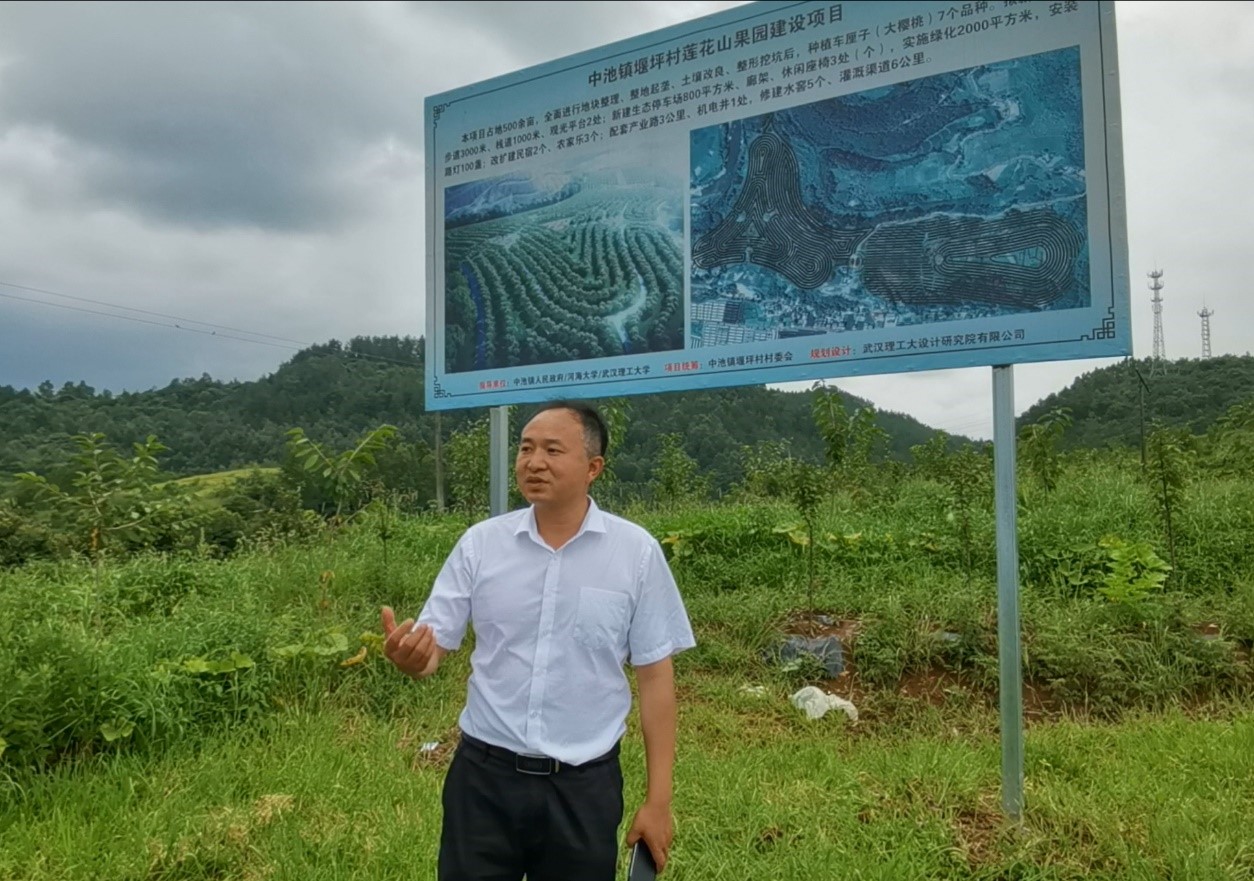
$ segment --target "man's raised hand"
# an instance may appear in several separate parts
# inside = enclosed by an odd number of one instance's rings
[[[434,633],[428,624],[413,629],[413,619],[407,619],[399,625],[395,622],[393,610],[385,606],[380,614],[385,639],[384,654],[400,671],[415,679],[425,678],[434,673],[444,652],[436,643]]]

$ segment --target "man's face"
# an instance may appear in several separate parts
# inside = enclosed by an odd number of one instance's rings
[[[581,419],[571,410],[553,409],[539,413],[524,427],[516,461],[516,477],[521,493],[528,502],[538,506],[560,507],[582,502],[592,482],[604,466],[600,456],[590,458],[587,451]]]

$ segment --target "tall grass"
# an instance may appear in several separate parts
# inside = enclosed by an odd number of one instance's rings
[[[1028,820],[1021,829],[1005,825],[998,810],[996,594],[992,519],[984,503],[959,512],[941,485],[920,477],[829,495],[817,517],[814,546],[797,543],[797,513],[778,500],[624,510],[665,543],[700,643],[678,661],[682,756],[677,775],[675,878],[946,877],[1029,878],[1254,878],[1254,853],[1240,824],[1213,822],[1254,811],[1250,774],[1254,563],[1245,547],[1254,531],[1254,490],[1247,480],[1194,482],[1177,511],[1177,567],[1161,591],[1104,594],[1113,570],[1107,536],[1137,546],[1143,558],[1164,547],[1153,497],[1132,468],[1064,470],[1056,490],[1027,496],[1020,510],[1024,656],[1029,698]],[[189,554],[108,561],[99,569],[73,562],[39,563],[0,574],[0,878],[387,878],[430,874],[438,827],[438,789],[464,694],[468,651],[457,653],[437,678],[416,684],[395,673],[378,654],[378,608],[415,615],[466,520],[422,517],[402,520],[387,544],[367,525],[327,533],[304,545],[260,548],[225,561]],[[829,682],[814,667],[780,668],[770,654],[808,602],[809,553],[814,553],[816,610],[846,639],[851,673]],[[831,717],[808,724],[786,699],[794,689],[812,682],[854,698],[862,713],[856,728]],[[625,755],[633,794],[642,792],[640,741],[634,724]]]

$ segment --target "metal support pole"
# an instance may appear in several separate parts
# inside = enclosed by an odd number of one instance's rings
[[[993,366],[993,420],[995,479],[996,539],[998,584],[998,625],[1002,766],[1002,802],[1005,813],[1016,822],[1022,819],[1024,780],[1022,681],[1019,604],[1016,489],[1016,448],[1013,377],[1012,366]]]
[[[508,506],[510,471],[508,458],[509,444],[509,406],[498,406],[491,408],[489,418],[489,454],[490,458],[489,485],[489,503],[491,516],[498,516],[507,512]]]

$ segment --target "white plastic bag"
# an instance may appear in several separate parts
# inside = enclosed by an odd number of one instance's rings
[[[821,718],[829,711],[835,709],[843,711],[851,722],[857,723],[858,719],[858,712],[854,704],[846,699],[825,692],[814,686],[806,686],[791,696],[791,703],[799,709],[803,710],[809,719],[814,720]]]

